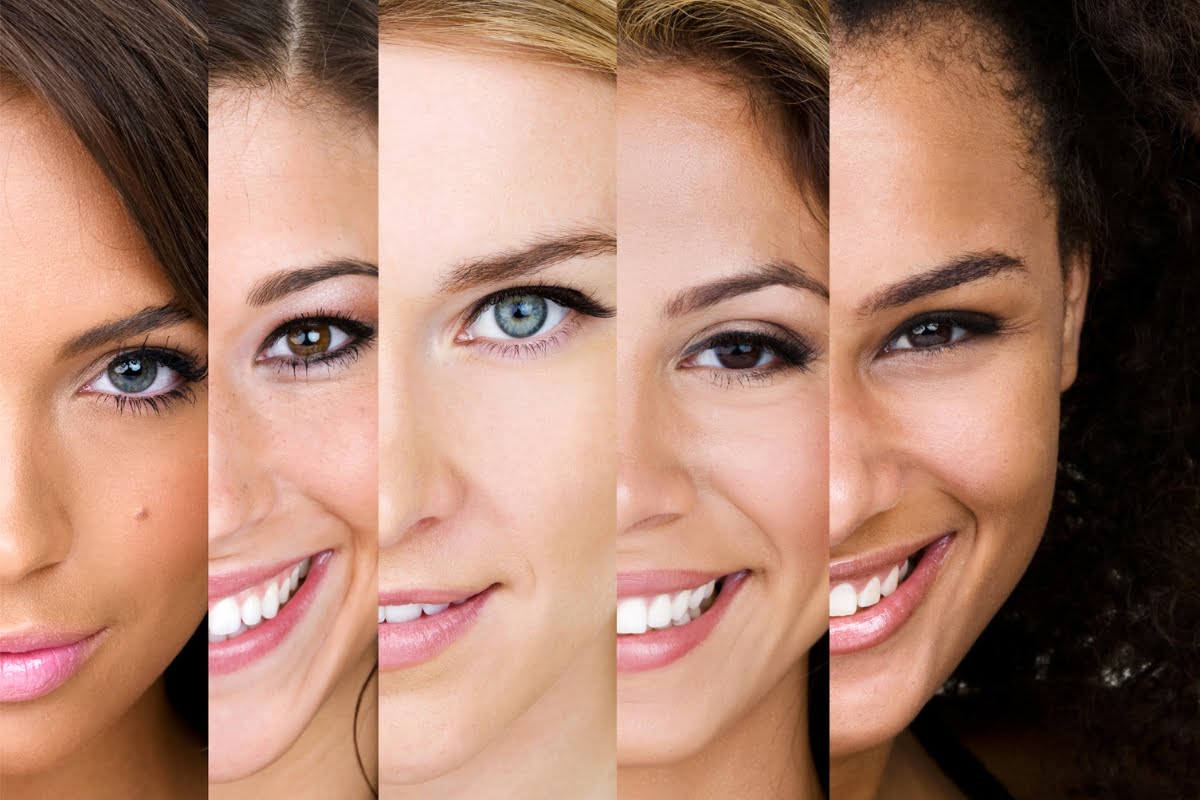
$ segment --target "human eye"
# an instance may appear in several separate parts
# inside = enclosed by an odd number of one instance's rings
[[[718,380],[723,380],[730,384],[749,385],[766,381],[778,373],[791,370],[805,371],[816,355],[816,348],[798,333],[774,325],[771,330],[729,329],[707,335],[686,349],[678,367],[684,369],[710,370]]]
[[[459,344],[483,348],[487,353],[508,357],[531,357],[545,354],[566,341],[581,325],[585,318],[610,318],[616,311],[582,292],[568,287],[546,285],[514,287],[496,292],[481,299],[470,308],[455,341]]]
[[[157,415],[177,401],[194,399],[193,385],[206,377],[207,367],[199,357],[175,349],[144,346],[121,352],[108,358],[79,391],[83,394],[94,395],[115,404],[119,411],[153,411]]]
[[[913,351],[933,353],[976,337],[994,334],[1001,329],[1001,322],[995,317],[977,312],[955,311],[926,313],[907,321],[889,335],[881,354]]]
[[[279,326],[266,338],[256,357],[256,362],[280,369],[291,369],[294,375],[302,369],[307,373],[312,366],[324,365],[331,371],[352,362],[374,343],[377,331],[372,325],[343,316],[322,313],[297,317]]]

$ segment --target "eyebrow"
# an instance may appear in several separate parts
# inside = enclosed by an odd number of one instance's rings
[[[887,309],[905,305],[917,299],[971,282],[1003,274],[1018,272],[1029,272],[1023,258],[1005,252],[991,250],[962,254],[923,272],[890,285],[872,295],[859,306],[859,316],[866,316]]]
[[[378,278],[378,266],[360,260],[347,258],[333,260],[311,267],[278,271],[257,281],[247,295],[246,302],[250,307],[262,307],[321,282],[339,277],[356,275]]]
[[[128,317],[102,323],[77,335],[68,341],[60,348],[59,358],[64,360],[104,345],[141,335],[159,329],[195,320],[192,314],[172,302],[162,306],[148,307]]]
[[[589,258],[616,252],[617,243],[614,235],[600,231],[586,231],[540,238],[520,249],[492,254],[460,263],[451,269],[440,282],[439,289],[442,293],[451,294],[484,285],[530,276],[559,263],[578,258]]]
[[[674,318],[707,308],[738,296],[775,286],[780,286],[809,291],[828,301],[829,289],[797,265],[788,261],[774,261],[759,265],[741,273],[680,291],[664,306],[663,317],[669,319]]]

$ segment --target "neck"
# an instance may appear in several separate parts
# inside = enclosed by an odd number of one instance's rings
[[[374,798],[371,787],[377,785],[377,696],[375,680],[371,675],[377,661],[376,649],[373,642],[344,674],[298,739],[281,757],[264,769],[242,780],[209,786],[209,797],[215,800],[239,800],[243,798],[304,797]],[[361,692],[363,701],[356,716],[356,708]]]
[[[526,798],[533,797],[567,797],[585,800],[612,798],[615,793],[615,644],[607,631],[593,646],[583,650],[561,677],[521,716],[474,757],[455,770],[421,784],[381,786],[380,800],[427,800],[450,797]]]
[[[805,658],[792,670],[753,708],[696,753],[669,764],[620,767],[618,779],[621,800],[664,800],[701,797],[786,797],[798,800],[815,800],[822,796],[809,744],[806,679],[808,662]]]
[[[890,739],[879,745],[865,750],[837,755],[830,754],[830,796],[850,800],[873,800],[879,797],[883,783],[884,775],[891,757],[894,741]]]
[[[31,798],[96,796],[97,787],[104,787],[107,797],[161,797],[198,798],[204,796],[205,764],[203,745],[174,714],[167,701],[161,676],[115,724],[84,744],[51,770],[41,774],[3,777],[4,800],[23,800]]]

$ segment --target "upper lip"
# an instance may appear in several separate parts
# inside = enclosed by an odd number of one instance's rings
[[[830,581],[857,576],[897,564],[922,549],[953,532],[941,532],[916,543],[898,545],[864,554],[851,556],[830,562],[829,573]]]
[[[208,578],[208,602],[225,598],[261,583],[308,558],[314,557],[316,553],[306,556],[302,556],[261,565],[251,566],[218,574],[210,574]]]
[[[378,604],[382,606],[389,605],[435,604],[450,603],[466,600],[491,588],[497,584],[492,584],[479,589],[402,589],[390,590],[380,589],[379,593]]]
[[[83,632],[79,631],[49,631],[28,629],[24,631],[0,632],[0,653],[24,653],[57,648],[72,645],[89,638],[98,633],[100,629]]]
[[[620,572],[616,576],[617,598],[663,594],[697,588],[732,573],[688,570],[645,570]]]

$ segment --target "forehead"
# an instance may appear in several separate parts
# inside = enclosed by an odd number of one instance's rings
[[[350,256],[373,260],[376,249],[376,161],[373,130],[341,115],[331,116],[326,108],[306,108],[266,91],[217,90],[210,95],[209,171],[211,271],[225,279],[250,280],[262,273],[314,263],[323,259]],[[214,289],[224,281],[214,280]]]
[[[911,268],[932,264],[960,252],[998,249],[1030,256],[1040,255],[1056,234],[1056,202],[1042,182],[1022,117],[995,82],[970,73],[972,65],[930,61],[924,44],[890,43],[885,48],[843,56],[835,67],[831,91],[831,255],[835,264],[834,282],[844,289],[854,283],[873,284]]]
[[[615,224],[614,111],[615,86],[610,80],[575,69],[543,63],[509,53],[479,53],[442,46],[392,43],[380,47],[380,135],[381,213],[386,222],[382,235],[384,261],[396,259],[410,267],[437,266],[526,243],[532,235],[588,225],[610,230]]]
[[[650,70],[623,76],[619,104],[619,191],[622,261],[651,263],[660,277],[673,266],[688,272],[690,282],[748,265],[784,258],[796,262],[823,282],[828,274],[825,234],[807,210],[799,187],[752,111],[747,95],[694,70]]]

